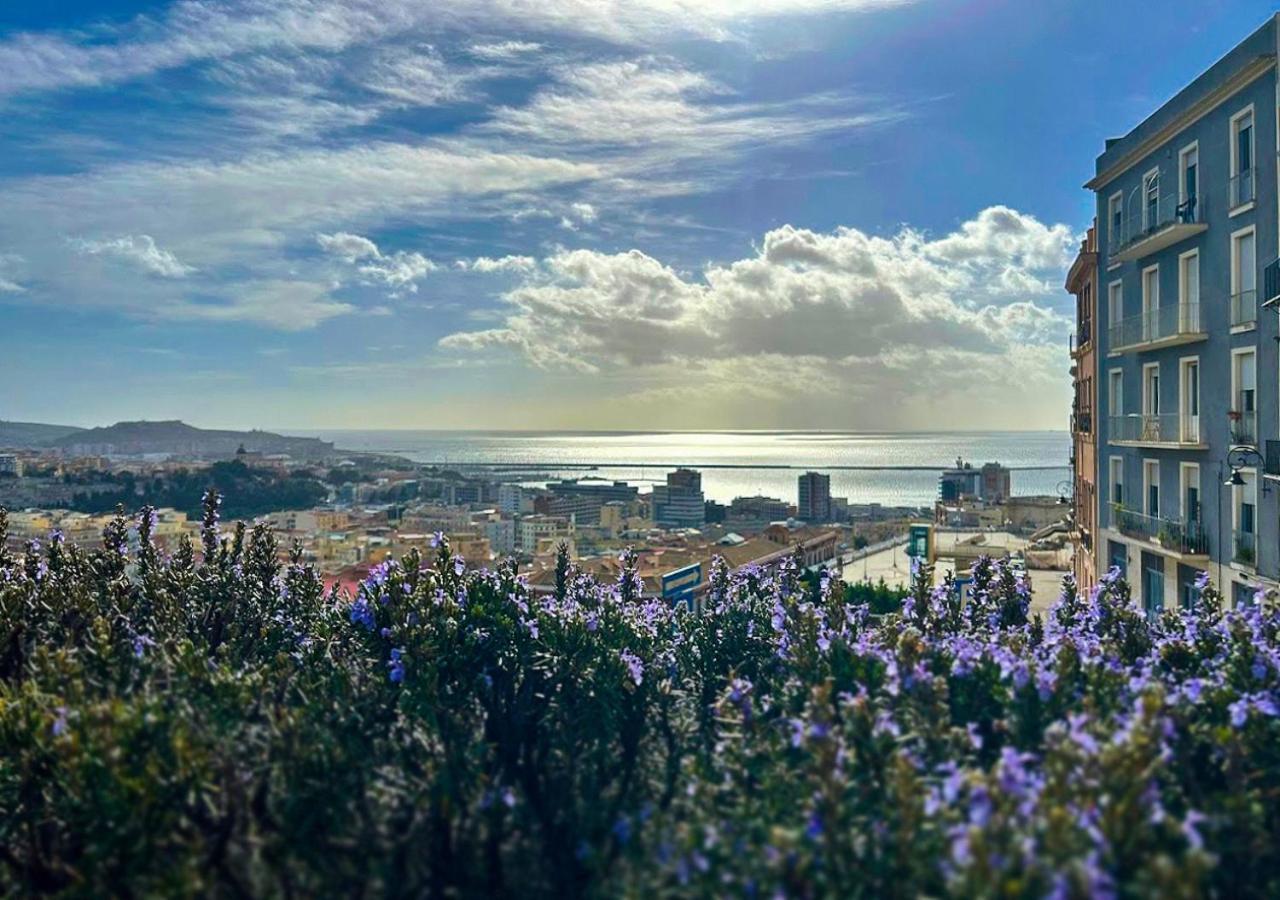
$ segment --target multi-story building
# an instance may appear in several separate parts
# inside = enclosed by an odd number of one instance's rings
[[[666,485],[655,485],[652,495],[653,519],[660,526],[668,528],[697,528],[705,523],[705,500],[701,487],[701,475],[698,471],[681,468],[668,474]]]
[[[571,540],[574,532],[573,522],[568,518],[534,514],[523,517],[516,526],[516,549],[525,554],[532,555],[539,553],[541,549],[558,542]]]
[[[1004,466],[997,462],[991,462],[983,465],[980,471],[980,496],[986,503],[1002,503],[1008,500],[1011,495],[1011,473],[1008,467]]]
[[[1071,342],[1072,374],[1074,391],[1071,425],[1072,439],[1074,547],[1073,568],[1078,586],[1083,589],[1093,586],[1097,578],[1094,542],[1097,532],[1097,455],[1094,423],[1097,359],[1094,348],[1094,328],[1098,279],[1096,222],[1088,231],[1066,280],[1066,290],[1074,295],[1076,303],[1076,326]]]
[[[802,520],[812,522],[831,522],[831,514],[830,475],[816,472],[806,472],[798,478],[798,495],[797,516]]]
[[[23,460],[15,454],[10,454],[0,453],[0,476],[22,477],[23,473]]]
[[[1191,599],[1196,572],[1207,569],[1230,598],[1245,603],[1259,583],[1274,584],[1280,564],[1280,516],[1265,460],[1266,440],[1277,437],[1277,317],[1260,314],[1264,264],[1277,256],[1277,111],[1280,101],[1276,64],[1280,27],[1275,16],[1127,134],[1107,141],[1087,188],[1097,193],[1099,288],[1097,292],[1095,427],[1099,492],[1098,565],[1121,567],[1150,611]]]
[[[548,493],[535,500],[534,511],[543,514],[561,516],[572,516],[578,524],[599,524],[601,508],[606,502],[616,501],[629,502],[638,498],[638,488],[624,482],[584,481],[573,479],[548,484]]]

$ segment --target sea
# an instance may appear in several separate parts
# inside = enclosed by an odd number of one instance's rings
[[[977,466],[994,460],[1010,467],[1013,494],[1056,494],[1070,476],[1071,437],[1067,431],[872,433],[800,431],[625,432],[522,432],[399,430],[324,430],[294,432],[333,441],[339,449],[397,454],[411,460],[528,484],[542,484],[558,478],[595,478],[630,482],[643,488],[664,481],[666,472],[680,466],[701,470],[704,494],[724,504],[739,496],[764,495],[795,503],[798,476],[809,469],[830,474],[832,495],[846,497],[853,503],[920,506],[934,502],[940,472],[962,459]]]

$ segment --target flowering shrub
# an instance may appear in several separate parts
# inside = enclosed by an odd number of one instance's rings
[[[830,578],[807,584],[794,564],[737,576],[716,565],[700,614],[643,599],[631,561],[616,585],[601,585],[565,566],[554,593],[534,595],[509,566],[470,572],[442,539],[432,561],[411,554],[375,568],[354,597],[328,595],[296,550],[286,565],[265,526],[220,533],[216,497],[208,497],[200,551],[186,543],[166,559],[150,544],[151,514],[114,521],[93,553],[53,540],[0,558],[0,887],[6,892],[241,895],[956,896],[1280,896],[1280,619],[1272,609],[1221,610],[1216,589],[1204,582],[1197,605],[1148,621],[1114,573],[1086,597],[1069,580],[1048,618],[1029,615],[1029,589],[1018,573],[986,559],[975,566],[973,599],[964,603],[921,570],[900,611],[875,617]]]

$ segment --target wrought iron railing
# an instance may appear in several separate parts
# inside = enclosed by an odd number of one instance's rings
[[[1261,299],[1264,304],[1280,297],[1280,258],[1268,264],[1263,271],[1263,295]]]
[[[1256,184],[1255,171],[1247,168],[1231,178],[1229,182],[1229,196],[1230,207],[1234,208],[1248,203],[1255,199],[1255,190]]]
[[[1237,409],[1229,412],[1229,435],[1232,443],[1238,445],[1255,445],[1257,441],[1256,412]]]
[[[1258,307],[1256,290],[1246,290],[1232,295],[1230,299],[1230,323],[1232,327],[1252,325],[1256,324]]]
[[[1123,318],[1109,328],[1109,346],[1112,351],[1137,346],[1184,335],[1189,336],[1202,334],[1200,315],[1200,304],[1185,302],[1159,307],[1134,316]]]
[[[1109,420],[1110,441],[1139,443],[1186,444],[1200,444],[1199,424],[1197,419],[1189,418],[1185,420],[1177,414],[1131,414],[1111,416]]]
[[[1153,516],[1112,503],[1112,520],[1115,528],[1127,536],[1151,541],[1170,551],[1186,555],[1209,555],[1208,534],[1199,521],[1183,521],[1178,518]]]
[[[1233,561],[1245,565],[1252,566],[1256,564],[1256,533],[1234,529],[1233,534]]]
[[[1171,226],[1200,224],[1204,222],[1203,209],[1196,196],[1181,198],[1175,193],[1163,195],[1153,203],[1141,202],[1131,204],[1127,214],[1117,228],[1114,221],[1108,239],[1108,252],[1112,257],[1122,252]]]

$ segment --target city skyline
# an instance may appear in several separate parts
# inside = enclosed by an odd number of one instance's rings
[[[0,13],[0,105],[10,125],[0,140],[0,346],[23,383],[0,408],[1,418],[97,426],[119,420],[183,418],[207,427],[575,429],[1065,429],[1072,302],[1061,282],[1091,216],[1085,181],[1102,135],[1122,135],[1267,16],[1265,3],[1196,7],[1198,25],[1144,21],[1140,5],[1106,11],[1170,51],[1120,84],[1096,61],[1127,47],[1120,34],[1086,42],[1103,4],[772,0],[768,3],[509,4],[456,0],[421,11],[416,4],[291,0],[279,3],[125,2]]]

